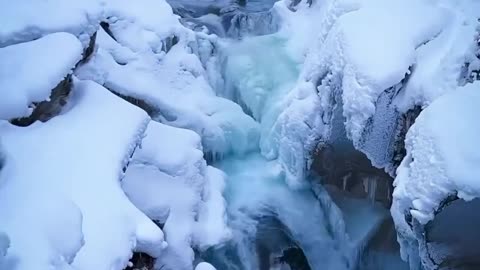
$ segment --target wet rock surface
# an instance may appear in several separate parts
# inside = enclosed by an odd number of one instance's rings
[[[475,215],[480,209],[480,199],[475,199],[468,202],[461,199],[456,199],[448,203],[437,213],[434,220],[426,224],[424,228],[425,234],[425,250],[427,257],[431,259],[434,264],[438,265],[438,269],[458,269],[467,270],[480,269],[480,252],[477,245],[480,241],[480,232],[477,231],[480,226],[480,218]]]

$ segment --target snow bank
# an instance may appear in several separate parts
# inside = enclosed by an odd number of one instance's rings
[[[76,81],[67,111],[45,123],[38,122],[23,129],[4,122],[0,124],[0,133],[7,156],[5,165],[0,174],[0,217],[0,231],[5,232],[10,239],[10,247],[5,258],[7,269],[11,269],[13,262],[17,269],[98,269],[121,269],[125,267],[134,249],[148,253],[155,257],[160,255],[164,244],[162,231],[133,205],[122,191],[119,180],[129,155],[138,143],[149,119],[143,111],[115,96],[99,85],[90,81]]]
[[[66,1],[59,0],[45,1],[20,0],[13,3],[8,0],[0,0],[0,24],[2,27],[0,30],[0,47],[32,40],[37,39],[47,34],[57,32],[69,32],[76,36],[81,40],[84,47],[88,44],[90,37],[96,30],[103,16],[102,1],[98,0]]]
[[[29,116],[33,110],[31,107],[32,103],[44,101],[49,99],[51,92],[71,71],[82,56],[82,47],[80,41],[73,35],[66,33],[54,33],[43,37],[37,40],[11,46],[0,48],[0,97],[0,119],[9,119]]]
[[[391,211],[395,221],[399,237],[403,250],[403,259],[414,255],[408,253],[415,249],[416,236],[409,224],[405,220],[405,215],[409,214],[421,224],[425,224],[433,219],[442,202],[450,196],[457,196],[464,200],[469,201],[480,196],[480,184],[478,180],[480,173],[478,166],[480,155],[475,146],[480,135],[480,127],[476,125],[480,102],[480,82],[475,83],[458,89],[437,99],[420,114],[415,123],[407,133],[406,144],[407,154],[397,172],[397,176],[394,183],[395,187]]]
[[[136,150],[131,163],[126,172],[122,185],[127,195],[135,205],[152,219],[163,225],[168,246],[164,253],[158,258],[157,264],[170,269],[193,269],[193,264],[194,255],[192,247],[203,249],[223,242],[229,237],[230,232],[226,226],[225,215],[225,206],[222,194],[224,186],[224,174],[220,171],[207,165],[204,159],[199,136],[192,131],[168,126],[154,122],[150,122],[140,148]]]

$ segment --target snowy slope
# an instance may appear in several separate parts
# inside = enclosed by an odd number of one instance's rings
[[[82,56],[82,47],[80,41],[73,35],[66,33],[54,33],[34,41],[9,46],[0,49],[0,119],[9,119],[29,116],[32,110],[30,106],[33,102],[40,102],[49,99],[52,89],[64,79],[71,71]]]
[[[96,83],[88,81],[77,81],[69,105],[70,109],[46,123],[37,123],[25,128],[16,127],[4,122],[1,126],[2,141],[7,155],[6,163],[0,174],[2,184],[0,199],[1,231],[7,233],[11,244],[6,257],[6,269],[11,269],[13,263],[17,263],[16,269],[76,269],[120,269],[126,266],[133,249],[144,251],[158,257],[164,244],[162,231],[141,212],[133,206],[122,191],[119,180],[129,155],[139,141],[149,119],[143,111],[118,98]],[[35,221],[33,227],[31,221]]]

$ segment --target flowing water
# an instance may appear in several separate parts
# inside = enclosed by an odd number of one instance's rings
[[[398,257],[398,251],[370,250],[370,241],[388,217],[388,210],[382,206],[366,199],[351,198],[340,193],[331,193],[319,184],[320,180],[313,177],[304,182],[314,183],[296,191],[286,186],[284,173],[275,160],[271,161],[262,156],[259,149],[246,155],[232,154],[221,161],[215,161],[212,165],[222,169],[228,176],[225,194],[229,225],[232,229],[233,239],[222,246],[212,248],[200,255],[220,270],[250,270],[287,269],[341,270],[354,269],[374,270],[389,269],[406,269]],[[277,34],[245,38],[241,40],[226,40],[221,50],[224,59],[222,69],[226,87],[217,90],[218,94],[236,102],[259,123],[261,135],[271,127],[272,122],[281,110],[280,104],[283,96],[294,86],[299,74],[299,64],[290,57],[285,48],[286,41]],[[263,136],[260,140],[269,140]]]

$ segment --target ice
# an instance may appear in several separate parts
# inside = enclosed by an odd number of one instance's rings
[[[143,111],[117,97],[93,81],[75,81],[67,111],[45,123],[38,122],[26,127],[17,127],[3,121],[0,126],[0,132],[7,159],[0,175],[2,184],[0,191],[0,231],[5,232],[10,239],[10,247],[4,260],[7,269],[12,269],[12,263],[17,265],[15,269],[92,269],[121,269],[126,266],[133,250],[146,252],[153,256],[159,256],[164,245],[162,231],[132,204],[122,190],[119,182],[123,167],[139,141],[149,119]],[[35,220],[35,227],[30,223]]]
[[[222,20],[224,25],[226,29],[226,34],[228,37],[239,38],[250,36],[266,35],[274,33],[278,30],[279,26],[279,20],[277,14],[273,11],[245,12],[241,10],[236,10],[232,12],[227,13],[222,16]]]
[[[433,219],[442,202],[450,196],[455,195],[467,201],[478,197],[480,193],[480,187],[477,180],[480,173],[477,165],[480,160],[480,156],[474,147],[480,131],[477,125],[471,124],[476,122],[475,116],[478,110],[480,100],[479,83],[475,82],[448,93],[437,99],[420,114],[415,123],[407,133],[406,144],[407,154],[398,170],[394,185],[393,202],[391,211],[396,223],[400,243],[403,249],[403,258],[413,260],[416,255],[414,249],[416,239],[415,234],[405,220],[405,214],[409,213],[421,224],[425,224]]]
[[[295,117],[299,114],[308,113],[317,114],[311,108],[311,103],[316,101],[305,97],[309,94],[315,95],[315,92],[301,93],[291,91],[298,75],[298,65],[286,51],[285,38],[274,34],[265,36],[247,38],[239,42],[229,44],[224,50],[225,58],[225,79],[228,87],[220,94],[236,101],[260,123],[261,134],[260,141],[261,152],[267,159],[277,159],[287,174],[286,179],[290,186],[295,187],[301,186],[305,171],[305,160],[309,154],[304,148],[304,144],[309,144],[305,141],[298,138],[310,134],[303,132],[310,124],[303,121],[292,121],[290,126],[282,125],[284,118]],[[296,111],[294,115],[288,106],[292,96],[304,101],[299,107],[295,107]]]
[[[297,63],[290,59],[284,50],[285,40],[275,35],[268,35],[266,36],[254,37],[246,38],[239,42],[232,42],[224,45],[223,52],[226,58],[225,75],[227,82],[227,87],[222,94],[228,98],[244,105],[246,111],[250,112],[257,121],[261,122],[264,115],[275,106],[278,101],[292,85],[295,81],[298,74]]]
[[[56,87],[71,71],[82,56],[82,46],[79,40],[73,35],[66,33],[54,33],[43,37],[37,40],[20,44],[8,46],[0,49],[0,94],[2,98],[0,100],[0,119],[9,119],[29,116],[32,111],[31,106],[33,102],[40,102],[49,99],[52,89]]]
[[[210,259],[211,263],[219,269],[258,269],[262,255],[258,250],[258,246],[267,245],[280,250],[269,250],[275,254],[290,246],[276,234],[274,228],[264,228],[272,234],[256,233],[270,224],[263,224],[262,220],[269,217],[278,219],[285,227],[282,231],[302,249],[306,256],[311,269],[354,269],[357,263],[358,255],[384,218],[386,211],[372,205],[368,201],[354,200],[343,200],[339,208],[323,188],[318,186],[315,194],[310,188],[293,190],[289,188],[284,179],[285,175],[277,162],[267,160],[257,153],[243,158],[236,157],[225,160],[217,164],[228,176],[225,196],[228,203],[229,224],[233,232],[233,240],[224,247],[219,247]],[[305,209],[309,209],[309,214],[305,215]],[[368,221],[368,226],[363,226]]]
[[[277,35],[286,39],[285,50],[292,59],[303,64],[299,78],[294,87],[286,91],[270,128],[262,128],[261,144],[263,153],[268,157],[277,157],[286,166],[288,182],[297,185],[309,169],[312,155],[319,142],[329,141],[333,131],[333,113],[338,105],[345,120],[344,125],[348,138],[358,150],[365,152],[375,166],[388,168],[390,160],[383,160],[392,150],[383,148],[392,146],[396,124],[401,114],[416,106],[425,106],[439,96],[454,89],[458,84],[466,59],[472,58],[472,48],[476,17],[467,14],[464,10],[467,3],[457,6],[446,3],[433,3],[429,1],[370,1],[340,0],[309,4],[305,0],[292,8],[287,1],[277,2],[274,8],[282,19],[282,25]],[[319,30],[312,34],[311,25],[320,25]]]
[[[220,171],[207,165],[204,159],[199,136],[192,131],[168,126],[155,122],[150,122],[140,147],[135,151],[122,183],[122,187],[132,202],[136,206],[150,218],[158,223],[162,224],[168,246],[158,259],[157,264],[168,269],[192,269],[194,255],[192,247],[203,249],[223,242],[230,237],[230,232],[226,225],[224,200],[222,194],[224,186],[224,174]]]

